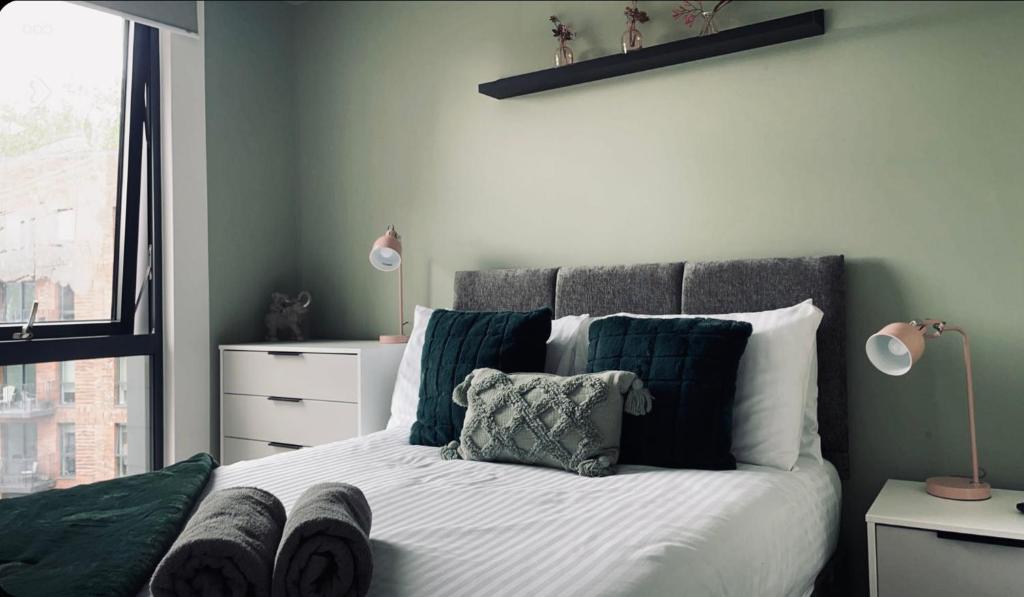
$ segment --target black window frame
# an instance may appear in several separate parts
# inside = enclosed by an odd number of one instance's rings
[[[160,82],[159,33],[156,28],[125,20],[125,48],[123,69],[122,108],[114,248],[114,287],[110,321],[72,321],[38,322],[32,328],[33,337],[28,340],[14,339],[14,334],[21,331],[22,324],[0,323],[0,366],[136,356],[150,357],[149,394],[151,468],[155,470],[163,467],[163,317],[161,179]],[[148,255],[146,289],[148,321],[137,321],[138,260],[141,226],[146,227],[149,244],[144,254]],[[146,214],[146,221],[140,221],[142,212]],[[137,327],[146,331],[136,334]]]

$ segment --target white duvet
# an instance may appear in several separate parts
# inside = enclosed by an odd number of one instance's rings
[[[840,483],[833,466],[803,459],[794,473],[743,465],[738,471],[717,472],[622,466],[615,476],[587,479],[564,471],[519,465],[440,460],[438,449],[407,445],[408,429],[394,429],[355,439],[222,467],[214,472],[208,491],[243,485],[259,486],[277,495],[289,510],[304,488],[326,479],[351,483],[363,489],[373,510],[372,538],[375,564],[371,594],[413,596],[583,595],[798,596],[809,594],[817,574],[836,546],[840,505]]]

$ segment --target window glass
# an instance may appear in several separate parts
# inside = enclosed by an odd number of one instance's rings
[[[60,476],[66,478],[74,478],[76,471],[76,444],[75,427],[74,423],[62,423],[58,425],[59,436],[58,434],[60,458]]]
[[[109,320],[113,314],[117,199],[125,38],[125,21],[119,17],[66,2],[15,2],[3,7],[0,30],[0,163],[0,291],[3,295],[0,323],[26,322],[33,301],[39,301],[37,321],[78,320]]]
[[[149,467],[149,356],[136,356],[0,367],[0,388],[4,389],[0,403],[0,499],[56,488],[64,488],[146,471]],[[134,453],[128,446],[140,447]]]
[[[128,388],[128,369],[129,359],[125,358],[116,359],[117,363],[117,371],[115,393],[115,404],[118,406],[125,406],[127,402]]]
[[[74,293],[70,285],[64,284],[59,285],[59,301],[60,319],[65,320],[74,320],[74,308],[75,302],[74,297]]]
[[[36,384],[36,364],[25,364],[23,365],[10,365],[0,368],[0,412],[13,409],[17,404],[26,400],[35,400],[39,389]]]
[[[35,422],[6,422],[0,424],[0,429],[3,433],[3,439],[1,443],[5,457],[5,463],[9,462],[20,463],[37,455],[36,426]],[[9,470],[20,472],[23,467],[13,465]]]
[[[61,362],[61,377],[60,400],[61,404],[67,405],[74,404],[75,400],[75,361]]]
[[[122,423],[117,423],[115,426],[115,474],[119,477],[124,476],[128,474],[127,452],[128,440],[128,434],[127,425]]]
[[[0,449],[3,455],[0,461],[0,488],[3,488],[4,495],[23,495],[30,488],[37,486],[38,490],[52,488],[54,483],[44,483],[36,486],[35,482],[39,477],[39,463],[37,451],[37,436],[36,424],[31,421],[0,421]]]
[[[3,295],[3,311],[4,321],[13,322],[20,322],[27,321],[35,298],[35,283],[27,280],[19,280],[6,282],[0,281],[0,291]],[[4,258],[0,254],[0,259]]]

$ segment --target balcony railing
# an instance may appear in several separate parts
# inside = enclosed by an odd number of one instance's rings
[[[47,399],[43,400],[38,398],[35,384],[12,385],[0,386],[0,418],[10,419],[15,418],[31,418],[47,416],[53,413],[54,407],[53,400]],[[44,395],[51,394],[47,390]],[[48,389],[50,384],[46,384]]]
[[[55,486],[55,480],[48,474],[44,472],[43,463],[37,458],[12,458],[0,459],[0,494],[6,496],[10,494],[24,494],[33,493],[50,489]]]

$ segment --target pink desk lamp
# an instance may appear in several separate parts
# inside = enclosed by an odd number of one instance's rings
[[[906,374],[924,353],[926,339],[938,338],[946,331],[955,331],[962,336],[966,373],[972,472],[972,478],[950,476],[929,478],[925,481],[928,494],[942,498],[960,500],[985,500],[991,497],[990,485],[980,480],[975,428],[972,368],[968,335],[964,329],[938,320],[927,319],[905,323],[893,323],[886,326],[867,340],[866,351],[868,358],[877,369],[889,375],[898,376]]]
[[[404,286],[402,276],[402,249],[401,238],[396,231],[393,225],[389,225],[383,235],[376,239],[371,248],[369,259],[373,267],[381,271],[389,272],[397,269],[399,273],[399,320],[400,326],[398,335],[380,335],[380,342],[384,344],[400,344],[408,342],[408,337],[404,332],[404,327],[406,323],[404,319]]]

